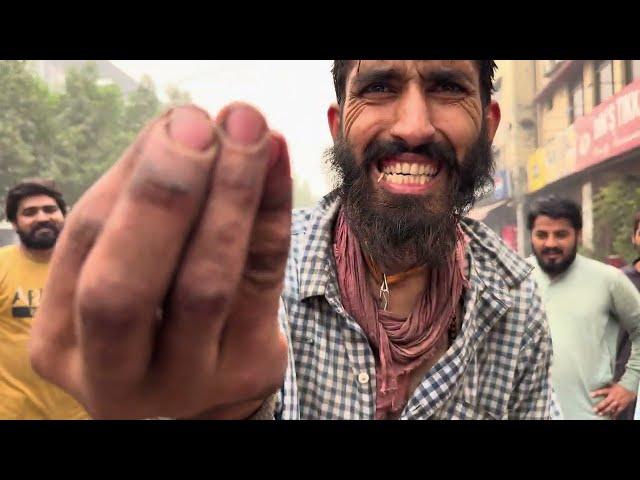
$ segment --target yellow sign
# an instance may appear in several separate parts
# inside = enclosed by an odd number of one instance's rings
[[[546,143],[545,147],[537,149],[527,160],[528,190],[530,192],[538,190],[555,181],[571,174],[575,171],[576,159],[576,153],[575,134],[573,124]]]
[[[541,189],[547,184],[546,157],[546,150],[543,148],[538,148],[529,158],[527,164],[527,169],[528,191],[531,192]]]

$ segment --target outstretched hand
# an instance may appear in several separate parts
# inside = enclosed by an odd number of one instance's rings
[[[205,112],[193,106],[174,109],[147,126],[117,163],[87,191],[71,212],[54,252],[49,276],[32,331],[31,358],[35,371],[75,396],[94,418],[198,417],[245,418],[259,408],[265,398],[281,386],[286,366],[287,345],[276,321],[290,239],[291,205],[291,176],[286,144],[282,136],[269,130],[260,112],[244,104],[233,104],[222,110],[214,122]]]

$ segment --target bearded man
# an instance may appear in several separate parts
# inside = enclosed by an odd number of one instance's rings
[[[66,205],[61,193],[55,187],[51,181],[32,179],[20,183],[9,190],[6,199],[6,216],[19,236],[19,244],[0,247],[0,399],[0,419],[88,419],[87,413],[74,399],[54,385],[43,380],[31,368],[28,352],[28,341],[34,315],[38,308],[49,267],[49,263],[55,244],[64,224]]]
[[[246,104],[231,104],[213,120],[192,106],[173,110],[149,126],[115,166],[78,202],[61,242],[32,342],[32,362],[40,373],[74,394],[97,418],[173,417],[182,418],[378,419],[549,419],[553,402],[548,376],[552,352],[546,318],[529,273],[532,268],[502,243],[487,227],[464,216],[492,175],[491,143],[501,118],[498,104],[491,99],[495,63],[487,60],[337,61],[332,69],[338,102],[328,109],[328,122],[335,146],[326,154],[340,184],[313,209],[291,212],[290,166],[283,136],[270,130],[260,113]]]
[[[571,200],[552,196],[538,200],[532,207],[528,218],[535,268],[534,273],[547,314],[554,347],[554,360],[551,371],[551,379],[563,417],[570,420],[604,420],[614,418],[634,402],[640,379],[640,295],[631,281],[620,269],[577,254],[582,232],[582,214],[579,205]],[[616,372],[616,346],[621,331],[626,332],[631,348],[623,369],[624,375]]]

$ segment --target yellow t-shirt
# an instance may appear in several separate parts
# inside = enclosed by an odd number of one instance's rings
[[[36,262],[25,255],[17,244],[0,248],[0,419],[89,419],[88,415],[80,404],[62,390],[38,376],[31,368],[28,351],[28,343],[33,317],[39,305],[49,266],[48,262]]]

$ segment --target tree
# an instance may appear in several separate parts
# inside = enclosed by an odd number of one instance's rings
[[[156,94],[154,84],[150,76],[144,75],[141,79],[137,88],[130,94],[126,100],[123,125],[123,130],[131,139],[152,119],[160,113],[163,108]]]
[[[100,85],[98,67],[90,61],[78,69],[67,70],[63,94],[52,92],[29,68],[28,61],[0,61],[0,162],[0,193],[4,194],[8,188],[26,177],[49,177],[55,179],[70,204],[74,203],[119,157],[143,127],[160,112],[163,107],[156,94],[152,80],[146,76],[142,78],[137,89],[126,98],[117,84]],[[174,87],[170,96],[171,101],[178,102],[189,99],[188,94]]]
[[[26,61],[5,61],[0,61],[0,134],[0,195],[4,196],[9,187],[26,177],[41,176],[41,172],[47,168],[52,160],[56,126],[54,119],[54,114],[57,98],[39,78],[32,74]]]
[[[71,69],[66,72],[65,91],[60,97],[56,110],[55,120],[58,128],[55,143],[54,155],[48,172],[50,176],[56,179],[69,202],[73,204],[96,179],[112,165],[126,146],[130,136],[123,124],[124,99],[120,88],[114,84],[102,86],[97,83],[99,76],[95,63],[89,62],[79,69]]]
[[[594,197],[593,209],[594,213],[594,257],[604,260],[608,255],[616,254],[621,256],[629,263],[637,255],[631,243],[631,239],[634,213],[640,209],[640,178],[630,176],[611,182],[602,188]]]
[[[165,90],[168,100],[166,106],[167,108],[184,105],[192,103],[192,100],[190,95],[187,91],[181,90],[175,85],[168,85]]]

